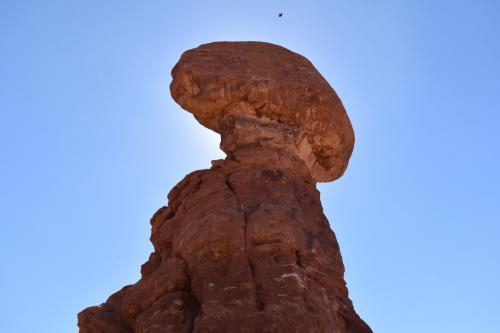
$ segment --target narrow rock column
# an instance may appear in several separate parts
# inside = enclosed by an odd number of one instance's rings
[[[151,241],[156,249],[141,269],[142,277],[136,284],[125,287],[100,306],[86,309],[77,316],[81,333],[139,332],[144,333],[175,332],[302,332],[369,333],[370,329],[358,316],[352,306],[343,277],[344,269],[337,241],[322,210],[316,182],[336,179],[344,173],[354,142],[352,128],[340,101],[331,87],[305,58],[274,44],[251,42],[223,42],[207,44],[186,52],[173,70],[172,95],[181,106],[192,113],[204,125],[221,134],[221,147],[227,154],[227,159],[212,161],[211,169],[193,172],[170,191],[168,207],[163,207],[153,216]]]

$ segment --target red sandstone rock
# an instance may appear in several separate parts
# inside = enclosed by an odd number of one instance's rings
[[[155,251],[141,268],[142,278],[136,284],[123,288],[100,306],[87,308],[77,316],[81,333],[127,332],[144,333],[175,332],[301,332],[370,333],[370,328],[355,314],[343,277],[344,269],[337,241],[322,210],[316,182],[337,179],[345,170],[354,142],[352,128],[340,101],[331,87],[305,58],[276,45],[253,42],[210,43],[186,52],[173,70],[172,96],[204,125],[222,134],[221,146],[228,155],[226,159],[213,161],[211,169],[193,172],[170,191],[168,207],[162,207],[153,217],[151,238]]]
[[[174,79],[171,86],[172,96],[183,108],[190,112],[205,126],[224,135],[224,130],[221,126],[227,117],[237,115],[259,120],[268,125],[283,124],[292,129],[296,140],[293,144],[301,157],[309,166],[316,181],[330,181],[342,176],[354,146],[354,134],[349,120],[341,102],[332,88],[307,59],[282,47],[268,43],[256,42],[218,42],[204,45],[184,53],[172,72]]]

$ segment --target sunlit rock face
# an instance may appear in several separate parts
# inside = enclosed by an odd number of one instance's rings
[[[203,45],[184,53],[172,72],[171,92],[174,99],[203,125],[221,134],[221,147],[227,154],[226,159],[213,161],[210,169],[193,172],[170,191],[168,206],[160,208],[151,220],[152,228],[151,240],[155,250],[141,269],[142,277],[136,284],[125,287],[113,295],[102,305],[85,309],[78,316],[80,333],[118,332],[158,333],[163,332],[304,332],[367,333],[372,331],[357,315],[350,300],[343,276],[344,269],[337,241],[323,213],[316,182],[336,180],[345,171],[354,143],[353,131],[341,102],[330,86],[307,59],[280,46],[258,42],[222,42]]]

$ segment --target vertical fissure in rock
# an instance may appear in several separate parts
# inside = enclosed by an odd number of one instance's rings
[[[265,305],[263,301],[263,288],[262,284],[258,283],[256,280],[256,273],[254,265],[252,260],[247,254],[247,258],[250,269],[251,274],[255,289],[256,305],[257,310],[262,312],[265,308]]]
[[[261,284],[257,280],[256,275],[256,271],[249,252],[248,245],[248,236],[247,232],[248,228],[248,214],[246,204],[241,201],[229,179],[229,175],[227,175],[225,181],[228,188],[233,194],[239,207],[242,211],[242,215],[244,223],[243,239],[244,245],[244,251],[248,264],[248,265],[255,291],[256,307],[258,311],[263,311],[265,307],[263,300],[263,288]]]
[[[192,308],[193,314],[188,322],[190,332],[193,332],[194,330],[195,323],[200,315],[201,315],[201,305],[194,295],[190,287],[188,291],[190,298],[192,302]]]
[[[192,307],[193,315],[190,317],[191,319],[189,323],[190,327],[190,331],[193,332],[194,328],[194,325],[196,321],[201,314],[201,305],[199,301],[195,296],[192,290],[191,285],[191,277],[192,276],[188,275],[189,281],[189,285],[187,288],[186,292],[187,292],[189,296],[193,306]]]
[[[190,322],[188,323],[190,328],[190,332],[193,332],[194,328],[194,325],[196,321],[201,314],[201,304],[193,292],[192,287],[192,274],[189,268],[188,262],[179,254],[178,257],[185,263],[187,279],[188,283],[185,288],[186,293],[188,293],[189,298],[192,303],[192,307],[193,315],[189,318],[191,318]]]
[[[243,212],[244,224],[244,251],[248,259],[247,243],[248,243],[247,235],[248,223],[248,218],[246,204],[242,202],[241,207]]]

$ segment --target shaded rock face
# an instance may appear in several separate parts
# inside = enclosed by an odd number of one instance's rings
[[[172,96],[204,125],[222,134],[221,147],[227,154],[227,159],[214,161],[210,169],[193,172],[170,191],[168,207],[163,207],[151,218],[154,251],[141,269],[142,277],[136,284],[125,287],[99,306],[87,308],[78,315],[78,324],[82,333],[126,332],[145,333],[176,332],[304,332],[367,333],[372,331],[357,315],[350,300],[343,276],[344,269],[337,241],[322,210],[316,182],[337,179],[345,170],[354,142],[352,128],[340,101],[333,90],[305,58],[276,45],[253,42],[224,42],[204,45],[185,53],[173,70]]]

